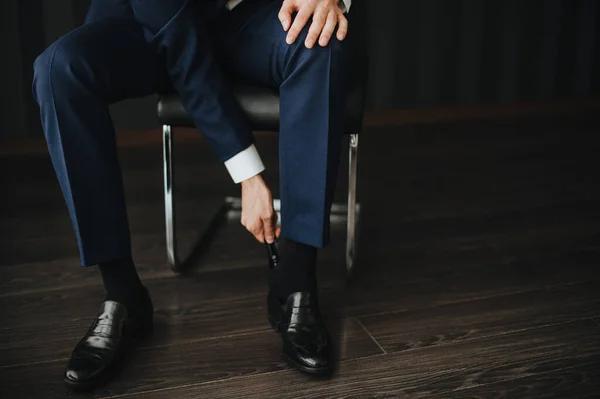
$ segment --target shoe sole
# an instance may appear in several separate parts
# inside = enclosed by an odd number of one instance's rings
[[[64,375],[63,379],[69,389],[74,392],[86,392],[105,386],[108,382],[114,378],[117,373],[116,367],[112,367],[111,370],[106,372],[106,375],[104,375],[100,378],[93,380],[80,382],[74,381],[65,376]]]
[[[287,364],[309,375],[314,376],[320,376],[318,377],[328,376],[332,374],[332,368],[327,367],[325,368],[312,368],[304,366],[296,362],[291,358],[284,353],[281,354],[283,358]]]

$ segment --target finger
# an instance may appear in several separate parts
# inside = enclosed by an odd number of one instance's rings
[[[272,224],[274,229],[275,238],[279,237],[279,233],[281,229],[278,223],[279,216],[277,212],[274,212],[272,220]]]
[[[293,44],[308,21],[314,10],[314,6],[306,5],[302,7],[296,16],[292,25],[288,32],[286,40],[287,44]]]
[[[277,212],[275,212],[273,218],[273,226],[275,226],[275,235],[277,239],[280,235],[281,231],[281,227],[278,222],[279,220],[279,216]]]
[[[256,237],[257,241],[263,244],[265,243],[265,239],[262,230],[260,232],[255,234],[255,239]]]
[[[312,48],[317,41],[325,25],[328,20],[328,15],[326,11],[318,10],[314,15],[307,37],[305,41],[306,48]]]
[[[260,243],[264,243],[264,234],[263,225],[262,221],[259,221],[250,231]]]
[[[319,40],[319,44],[323,47],[327,46],[332,36],[336,26],[338,20],[334,11],[330,11],[327,17],[326,23],[321,33]]]
[[[336,34],[337,39],[341,41],[345,39],[347,35],[348,31],[348,25],[349,27],[348,21],[344,15],[344,14],[340,13],[338,17],[338,25],[337,36]]]
[[[263,226],[264,238],[266,242],[270,244],[274,242],[274,236],[275,234],[274,229],[273,220],[272,216],[267,218],[263,219]]]
[[[292,14],[294,10],[293,3],[290,1],[285,0],[283,4],[278,15],[278,17],[281,23],[284,30],[284,31],[288,31],[289,28],[291,24],[292,18]]]

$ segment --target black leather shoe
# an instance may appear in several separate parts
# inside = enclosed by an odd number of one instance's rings
[[[64,374],[64,380],[71,389],[78,390],[87,390],[96,388],[106,383],[114,376],[123,357],[131,345],[151,333],[153,322],[153,307],[149,295],[145,303],[136,315],[129,315],[124,305],[114,301],[108,301],[104,302],[97,316],[89,330],[74,349]]]
[[[306,373],[313,375],[329,375],[332,371],[332,360],[329,335],[322,321],[317,302],[315,296],[309,292],[297,292],[290,295],[284,303],[271,290],[268,296],[268,310],[269,322],[276,332],[280,333],[283,341],[283,356],[290,365]]]

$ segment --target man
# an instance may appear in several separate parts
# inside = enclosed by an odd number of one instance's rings
[[[319,313],[315,272],[317,251],[329,241],[329,216],[340,153],[347,72],[345,36],[349,25],[343,13],[349,9],[351,0],[127,0],[93,0],[85,24],[53,43],[35,62],[34,96],[40,105],[42,121],[51,157],[75,230],[83,266],[99,265],[106,291],[106,298],[91,328],[75,347],[63,378],[71,388],[92,388],[109,380],[129,345],[152,330],[153,308],[148,292],[140,281],[132,259],[122,180],[108,105],[121,99],[152,94],[169,82],[179,94],[187,111],[242,191],[242,223],[261,243],[275,241],[277,216],[273,210],[271,193],[259,174],[265,169],[253,144],[253,135],[221,71],[226,70],[250,80],[278,88],[281,96],[280,163],[282,212],[280,265],[271,278],[268,299],[269,321],[282,337],[284,358],[293,366],[312,375],[331,372],[330,343]]]

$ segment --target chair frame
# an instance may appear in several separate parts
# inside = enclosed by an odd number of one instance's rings
[[[347,224],[346,255],[346,267],[349,278],[352,274],[356,261],[356,249],[357,235],[360,218],[360,205],[357,201],[358,143],[359,133],[353,133],[349,135],[349,151],[348,200],[347,204],[339,203],[332,204],[331,213],[331,220],[346,220]],[[173,143],[174,138],[172,125],[163,125],[163,156],[164,178],[165,221],[166,233],[166,246],[169,265],[174,272],[179,274],[185,271],[184,263],[180,260],[177,249],[175,201],[174,184],[175,180]],[[208,243],[211,239],[215,230],[220,226],[227,216],[238,215],[241,210],[241,197],[226,197],[220,207],[214,214],[209,225],[204,231],[197,243],[199,247]],[[279,199],[274,199],[274,210],[279,213],[281,208]]]

